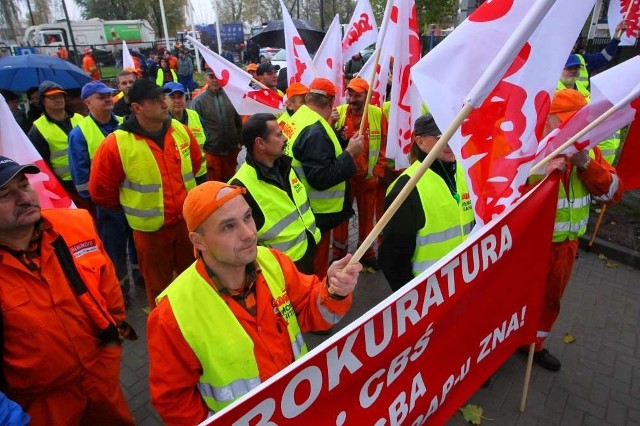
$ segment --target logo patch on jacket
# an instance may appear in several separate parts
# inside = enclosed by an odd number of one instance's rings
[[[69,247],[71,252],[75,258],[79,258],[84,255],[89,253],[98,251],[98,247],[95,240],[91,239],[92,240],[83,241]]]

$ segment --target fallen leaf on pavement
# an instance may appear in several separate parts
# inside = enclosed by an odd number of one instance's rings
[[[464,419],[472,424],[477,425],[481,425],[482,414],[483,410],[481,406],[477,405],[470,405],[470,404],[463,407],[458,410],[462,413]]]
[[[563,337],[563,342],[566,344],[574,343],[577,340],[569,333],[565,333],[565,334]]]
[[[602,260],[606,260],[608,258],[603,254],[599,254],[598,257],[598,259]]]
[[[606,267],[611,268],[617,268],[618,266],[618,264],[614,262],[610,261],[607,261],[606,263]]]

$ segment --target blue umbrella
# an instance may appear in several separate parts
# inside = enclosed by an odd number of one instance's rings
[[[25,91],[32,87],[38,86],[42,81],[49,80],[54,82],[66,89],[80,88],[92,80],[81,68],[66,61],[54,56],[34,54],[26,55],[4,57],[0,58],[0,89],[16,91]]]

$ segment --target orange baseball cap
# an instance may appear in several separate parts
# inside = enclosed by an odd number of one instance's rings
[[[318,94],[329,97],[335,97],[337,90],[335,85],[329,80],[325,78],[315,78],[309,87],[309,92]]]
[[[305,95],[309,93],[310,89],[302,83],[297,82],[288,86],[286,93],[287,98],[290,98],[297,95]]]
[[[248,65],[247,64],[246,70],[247,72],[252,71],[257,71],[258,65],[253,63],[252,63]]]
[[[183,214],[187,227],[190,232],[194,231],[213,213],[231,199],[246,192],[245,188],[227,184],[223,182],[215,181],[208,181],[196,187],[188,193],[183,205]],[[233,190],[219,197],[218,194],[223,188],[230,188]]]
[[[587,104],[585,96],[578,91],[573,89],[565,89],[556,92],[551,104],[549,114],[555,114],[562,122],[566,121],[574,115],[579,110]]]
[[[368,92],[369,88],[369,86],[368,82],[364,79],[359,77],[354,77],[356,78],[352,78],[347,86],[347,89],[350,89],[358,93]]]

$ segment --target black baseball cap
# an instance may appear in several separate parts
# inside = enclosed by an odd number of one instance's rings
[[[264,73],[268,73],[273,71],[277,71],[281,70],[279,65],[274,65],[269,62],[264,62],[266,63],[262,63],[257,67],[256,74],[259,75],[263,75]]]
[[[0,187],[4,186],[19,173],[36,174],[40,172],[40,169],[36,166],[32,164],[21,165],[16,162],[8,157],[0,156]]]
[[[137,79],[133,84],[129,91],[129,103],[139,103],[144,100],[151,100],[156,99],[159,95],[164,94],[171,92],[171,89],[161,87],[157,85],[153,82],[147,79]]]
[[[416,121],[414,125],[414,135],[431,136],[435,136],[439,137],[442,134],[435,121],[433,117],[429,112],[419,117]]]

